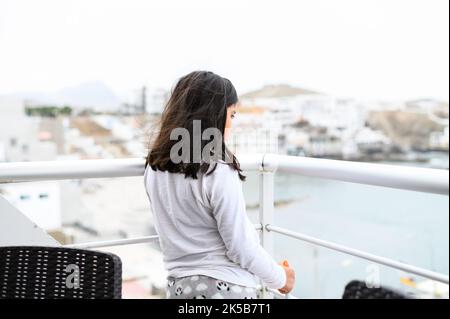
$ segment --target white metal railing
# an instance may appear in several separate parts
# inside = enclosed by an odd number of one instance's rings
[[[448,171],[435,169],[379,164],[299,157],[270,154],[262,154],[258,155],[243,155],[238,157],[243,170],[256,170],[270,172],[276,171],[349,182],[418,191],[448,195],[449,178]],[[74,179],[114,177],[139,176],[144,173],[144,159],[132,159],[83,160],[34,162],[22,162],[0,163],[0,183],[27,181]]]
[[[440,194],[449,196],[449,178],[448,171],[444,170],[394,165],[378,164],[322,159],[266,154],[263,158],[263,165],[265,170],[299,174],[306,176],[337,180],[347,182],[410,190],[423,192]]]
[[[315,237],[295,232],[279,227],[271,225],[267,225],[266,228],[270,231],[284,235],[293,238],[307,242],[311,244],[323,247],[343,253],[361,258],[380,264],[398,269],[403,271],[432,279],[438,281],[448,283],[448,276],[400,262],[396,261],[359,250],[335,243],[316,238]]]
[[[152,242],[158,239],[160,237],[157,235],[153,235],[149,236],[145,236],[132,238],[112,240],[93,242],[84,243],[70,244],[64,246],[68,248],[87,249],[102,248],[107,247],[127,245],[134,244],[147,243]]]
[[[71,244],[65,245],[65,247],[70,248],[87,249],[100,248],[116,246],[128,245],[132,244],[147,243],[152,242],[158,239],[160,237],[157,235],[149,235],[151,236],[146,236],[131,238],[122,239],[114,240],[110,240],[94,242],[83,243]],[[255,229],[260,231],[262,228],[262,224],[255,224]]]
[[[313,244],[371,261],[437,281],[449,284],[449,275],[440,274],[432,271],[379,256],[282,228],[273,225],[274,198],[273,181],[275,171],[355,183],[394,188],[445,195],[449,195],[449,178],[448,171],[444,170],[343,161],[268,154],[257,155],[242,155],[238,157],[243,170],[260,172],[259,192],[260,196],[259,223],[257,227],[261,232],[261,243],[269,253],[273,254],[273,233],[278,233]],[[135,176],[141,176],[144,172],[144,159],[117,159],[115,160],[93,160],[71,161],[4,163],[0,163],[0,183],[31,181],[75,179]],[[70,245],[66,247],[89,248],[96,248],[110,246],[143,243],[155,240],[158,236],[146,236],[146,237]],[[268,288],[262,291],[269,292]]]

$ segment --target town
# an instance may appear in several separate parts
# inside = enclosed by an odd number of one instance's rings
[[[232,133],[227,144],[235,154],[272,153],[321,158],[370,162],[393,163],[448,169],[449,117],[449,103],[431,99],[420,99],[412,101],[365,101],[349,98],[339,98],[326,94],[285,85],[270,85],[241,95]],[[136,91],[134,98],[126,103],[112,99],[114,103],[90,103],[61,98],[52,100],[6,96],[0,97],[0,162],[130,158],[144,158],[149,145],[149,139],[156,128],[170,91],[159,89],[153,90],[143,87]],[[65,244],[141,236],[155,234],[147,198],[140,178],[122,178],[5,184],[0,186],[0,194],[60,242]],[[129,297],[162,297],[164,290],[164,269],[159,248],[152,244],[110,248],[124,259],[124,294]],[[110,198],[121,198],[115,202]],[[247,204],[252,209],[250,200]]]

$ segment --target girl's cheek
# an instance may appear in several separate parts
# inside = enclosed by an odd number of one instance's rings
[[[224,140],[228,140],[230,132],[231,127],[230,129],[230,127],[226,127],[225,129],[224,136]]]
[[[226,121],[225,128],[230,128],[232,123],[231,118],[231,117],[228,113],[227,116]]]

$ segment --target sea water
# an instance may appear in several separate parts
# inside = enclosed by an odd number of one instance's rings
[[[275,177],[275,200],[274,225],[298,232],[418,266],[445,274],[449,274],[449,197],[447,196],[328,180],[277,173]],[[400,281],[400,277],[407,277],[419,282],[424,279],[412,275],[344,254],[315,246],[298,240],[274,233],[274,254],[277,260],[288,259],[291,265],[296,269],[297,283],[294,294],[300,297],[340,298],[346,284],[353,279],[364,280],[379,280],[380,284],[401,290],[407,289]],[[258,219],[258,177],[256,173],[249,173],[244,189],[250,217],[255,223]]]

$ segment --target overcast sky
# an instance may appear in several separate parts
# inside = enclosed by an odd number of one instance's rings
[[[0,94],[21,91],[53,90],[91,80],[100,80],[119,92],[124,93],[146,84],[152,87],[170,87],[179,76],[194,69],[209,69],[229,78],[240,93],[265,84],[285,83],[342,96],[385,99],[403,99],[421,97],[449,98],[449,0],[378,0],[230,1],[152,1],[38,0],[0,0]]]

